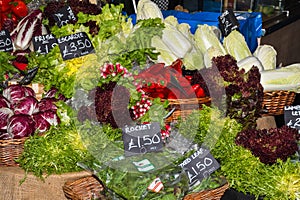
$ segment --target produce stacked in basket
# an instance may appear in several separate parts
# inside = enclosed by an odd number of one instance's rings
[[[1,132],[0,139],[18,139],[31,136],[36,132],[43,133],[50,129],[50,126],[55,126],[59,124],[59,119],[56,113],[57,108],[54,103],[58,101],[50,90],[48,94],[40,100],[36,100],[35,93],[32,88],[26,86],[18,85],[11,85],[3,90],[3,95],[0,96],[1,102]]]

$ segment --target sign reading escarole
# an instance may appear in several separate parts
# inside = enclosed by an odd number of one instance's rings
[[[78,33],[77,33],[66,36],[61,37],[57,39],[63,60],[66,60],[75,58],[87,55],[88,54],[94,53],[95,51],[94,47],[88,36],[85,32],[80,32]]]
[[[163,147],[163,143],[162,142],[160,124],[158,123],[151,123],[147,124],[144,124],[132,126],[123,128],[123,134],[122,136],[124,144],[125,156],[129,156],[137,154],[144,154],[142,153],[161,151]]]

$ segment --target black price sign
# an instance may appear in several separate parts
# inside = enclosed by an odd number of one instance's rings
[[[200,148],[195,152],[189,157],[182,162],[179,166],[184,169],[187,174],[189,178],[190,185],[193,185],[197,183],[197,182],[201,182],[201,180],[207,177],[221,166],[219,164],[206,148]]]
[[[148,152],[154,152],[161,151],[163,147],[163,145],[160,131],[161,131],[159,123],[151,123],[147,124],[143,124],[134,126],[127,127],[123,128],[123,132],[122,139],[123,137],[125,156],[130,156],[138,154],[144,154]]]
[[[57,39],[51,34],[47,34],[45,35],[37,36],[33,37],[32,41],[33,41],[34,50],[39,53],[42,54],[48,54],[52,48],[57,45]]]
[[[293,128],[300,130],[300,105],[296,105],[298,106],[285,106],[284,109],[284,116],[285,124],[290,127]]]
[[[77,20],[75,15],[72,10],[70,6],[65,6],[60,9],[54,14],[53,13],[54,20],[55,20],[58,27],[61,27],[71,22],[73,22]]]
[[[13,50],[13,46],[9,31],[7,30],[1,30],[0,33],[0,51],[11,52]]]
[[[225,37],[229,35],[231,31],[232,31],[239,28],[239,23],[232,10],[225,10],[225,12],[221,14],[218,18],[220,29],[222,33],[223,36]]]
[[[66,60],[75,58],[83,56],[89,54],[94,53],[95,51],[91,41],[90,40],[88,36],[85,32],[79,32],[81,33],[77,33],[70,35],[58,38],[57,40],[63,60]]]

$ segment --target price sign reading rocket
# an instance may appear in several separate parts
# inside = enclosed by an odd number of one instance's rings
[[[225,10],[218,18],[220,29],[222,33],[223,36],[225,37],[230,34],[230,32],[234,30],[239,28],[239,23],[232,10]]]
[[[33,37],[32,41],[33,41],[34,50],[39,53],[42,54],[48,54],[52,48],[57,45],[57,39],[53,36],[55,35],[50,34],[46,34],[46,35],[37,36]]]
[[[85,32],[79,32],[81,33],[77,33],[70,35],[62,37],[61,37],[57,39],[60,50],[63,60],[67,60],[83,56],[90,54],[95,52],[93,45],[88,36]]]
[[[54,18],[58,27],[61,27],[71,22],[73,22],[77,20],[75,15],[72,10],[70,6],[65,6],[60,9],[54,14],[53,15]]]
[[[148,152],[152,152],[161,151],[163,147],[163,145],[160,131],[161,131],[159,123],[151,123],[147,124],[144,124],[133,126],[123,128],[123,132],[122,137],[124,144],[125,157],[126,156],[130,156],[140,154],[144,154]]]
[[[1,30],[0,33],[0,51],[10,52],[14,49],[13,48],[12,40],[11,40],[9,31],[5,30]]]
[[[221,166],[219,164],[206,148],[200,148],[189,157],[182,162],[179,166],[184,169],[187,174],[189,178],[190,185],[194,185],[198,182],[201,182],[201,180],[207,177]]]
[[[300,130],[300,105],[295,105],[297,106],[285,106],[284,109],[284,116],[285,124],[290,127],[293,128]]]

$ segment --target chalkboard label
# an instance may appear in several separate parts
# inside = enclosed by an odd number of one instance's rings
[[[58,27],[61,27],[71,22],[73,22],[77,20],[77,19],[70,6],[65,6],[60,9],[54,14],[53,13],[54,20],[55,20]]]
[[[198,182],[201,182],[201,180],[207,177],[221,166],[219,164],[216,160],[210,153],[207,149],[203,148],[199,148],[198,150],[194,152],[191,156],[186,159],[179,165],[187,174],[189,178],[190,185],[194,185]]]
[[[220,29],[224,37],[228,36],[232,31],[239,28],[239,23],[232,10],[225,10],[218,18]]]
[[[285,106],[284,109],[284,116],[285,124],[290,127],[293,128],[300,130],[300,105],[295,105],[297,106]]]
[[[93,45],[88,36],[85,32],[79,32],[81,33],[77,33],[70,35],[58,38],[57,40],[63,60],[67,60],[83,56],[90,54],[95,52]]]
[[[161,151],[163,147],[163,145],[160,131],[161,131],[159,123],[154,122],[156,123],[143,124],[134,126],[127,126],[123,128],[123,132],[122,139],[123,137],[125,156],[130,156],[140,154],[144,154],[148,152],[154,152]]]
[[[1,30],[0,33],[0,51],[11,52],[13,50],[13,46],[9,31],[7,30]]]
[[[33,41],[34,50],[39,53],[42,54],[48,54],[52,48],[53,49],[57,44],[57,39],[53,36],[55,35],[50,34],[46,34],[46,35],[37,36],[33,37],[32,41]]]

